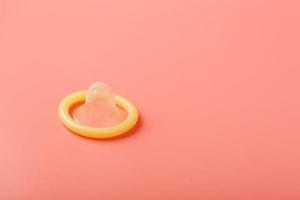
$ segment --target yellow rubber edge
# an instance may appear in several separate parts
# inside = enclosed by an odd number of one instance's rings
[[[60,103],[58,112],[59,118],[63,125],[73,132],[79,135],[90,138],[109,138],[118,136],[123,134],[127,132],[133,128],[136,124],[138,120],[138,111],[134,104],[119,95],[115,95],[116,102],[118,106],[119,106],[127,112],[127,118],[119,124],[111,127],[98,128],[84,125],[79,123],[74,120],[70,114],[70,108],[77,103],[84,102],[86,97],[86,91],[80,91],[71,94],[65,97]]]

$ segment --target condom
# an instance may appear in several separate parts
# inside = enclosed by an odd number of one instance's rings
[[[82,136],[93,138],[108,138],[118,136],[128,132],[130,130],[135,126],[138,120],[138,111],[132,102],[114,93],[112,89],[107,84],[100,82],[94,82],[87,91],[80,91],[69,95],[62,100],[59,106],[59,119],[67,128],[73,132]]]

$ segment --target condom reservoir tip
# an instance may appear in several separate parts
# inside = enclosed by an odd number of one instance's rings
[[[88,88],[86,95],[85,103],[74,109],[73,114],[73,118],[78,122],[85,125],[96,127],[107,127],[116,125],[122,122],[126,118],[127,114],[123,109],[118,106],[116,102],[114,93],[112,89],[106,84],[102,82],[95,82]]]

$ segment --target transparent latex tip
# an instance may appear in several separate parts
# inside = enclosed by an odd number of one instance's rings
[[[113,91],[107,84],[100,82],[94,82],[90,87],[87,92],[86,96],[86,100],[84,104],[74,110],[73,118],[82,124],[95,127],[107,127],[116,125],[120,123],[125,119],[127,115],[125,111],[118,106],[117,106]]]

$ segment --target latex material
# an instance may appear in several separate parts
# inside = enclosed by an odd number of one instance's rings
[[[107,127],[115,125],[121,123],[126,117],[126,113],[124,110],[117,106],[113,91],[107,84],[100,82],[94,82],[88,90],[86,96],[85,104],[74,110],[74,116],[73,114],[74,119],[83,124],[96,127]]]
[[[127,132],[134,127],[138,120],[138,112],[135,106],[131,102],[124,98],[118,95],[114,94],[114,100],[107,96],[112,94],[108,91],[103,96],[107,95],[104,101],[96,103],[91,99],[95,98],[99,98],[98,94],[89,96],[93,86],[92,86],[89,91],[80,91],[69,95],[62,100],[59,106],[59,118],[62,123],[70,130],[75,133],[82,136],[93,138],[108,138],[118,136]],[[127,117],[119,123],[115,125],[107,127],[96,127],[81,123],[73,118],[70,113],[70,109],[75,105],[83,102],[87,102],[84,104],[88,106],[84,108],[87,109],[87,113],[83,114],[86,116],[93,116],[89,119],[93,119],[89,122],[94,123],[96,118],[101,119],[103,124],[109,115],[110,115],[116,118],[112,120],[108,120],[109,123],[114,122],[114,123],[122,118],[116,114],[112,114],[111,111],[115,109],[112,103],[113,102],[127,113]],[[89,104],[91,107],[98,106],[98,108],[105,107],[106,110],[103,115],[98,115],[89,113]],[[96,93],[100,91],[98,90]]]

